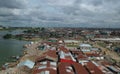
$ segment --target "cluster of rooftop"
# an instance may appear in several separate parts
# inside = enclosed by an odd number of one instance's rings
[[[19,69],[19,73],[26,74],[120,74],[120,68],[117,66],[115,66],[110,63],[106,60],[105,61],[104,55],[100,53],[100,50],[101,49],[92,47],[92,45],[83,43],[80,44],[78,48],[68,48],[66,45],[66,43],[72,44],[76,44],[80,42],[72,40],[71,40],[63,40],[51,39],[47,41],[33,43],[33,42],[30,44],[25,46],[29,49],[26,50],[26,55],[23,57],[21,59],[15,68],[18,69]],[[16,70],[16,73],[12,73],[10,74],[14,74],[18,73],[18,70]],[[26,57],[28,58],[25,58]],[[23,72],[20,72],[21,71]]]

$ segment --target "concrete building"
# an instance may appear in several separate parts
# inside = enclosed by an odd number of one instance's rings
[[[77,40],[64,40],[64,43],[67,45],[79,45],[80,42]]]
[[[90,52],[92,48],[93,47],[89,44],[80,44],[79,46],[81,51],[84,52]]]

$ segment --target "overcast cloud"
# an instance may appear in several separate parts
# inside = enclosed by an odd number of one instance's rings
[[[70,26],[89,27],[120,27],[120,0],[0,0],[0,25],[9,26]]]

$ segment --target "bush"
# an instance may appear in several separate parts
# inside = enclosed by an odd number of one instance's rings
[[[8,39],[12,38],[12,34],[7,34],[3,36],[4,39]]]

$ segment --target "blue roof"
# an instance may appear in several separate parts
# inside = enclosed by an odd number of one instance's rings
[[[19,63],[18,66],[27,66],[27,67],[32,69],[35,63],[29,60],[26,60],[26,61]]]

